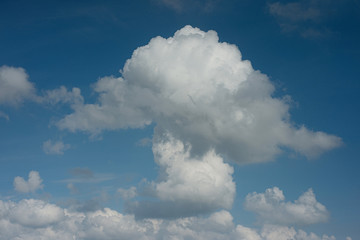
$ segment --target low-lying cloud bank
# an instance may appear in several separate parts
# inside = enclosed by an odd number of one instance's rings
[[[335,240],[335,237],[326,235],[320,236],[313,233],[309,233],[289,227],[273,225],[265,225],[259,230],[245,227],[241,225],[234,225],[232,215],[226,211],[219,211],[212,214],[208,217],[195,217],[181,218],[174,220],[146,219],[136,221],[134,215],[124,215],[114,210],[107,208],[93,212],[74,212],[56,205],[45,202],[41,200],[31,199],[24,199],[18,202],[8,201],[0,201],[0,240],[13,240],[18,239],[31,240],[35,239],[40,240],[50,239],[54,240],[59,239],[63,240],[84,239],[93,240],[114,239],[132,239],[147,240],[170,239],[207,240],[278,240]]]

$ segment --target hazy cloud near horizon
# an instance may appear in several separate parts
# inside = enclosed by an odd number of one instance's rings
[[[0,200],[0,240],[17,239],[47,239],[62,240],[85,239],[101,240],[104,239],[141,239],[145,240],[168,239],[211,240],[227,239],[260,240],[277,240],[282,239],[305,240],[335,240],[335,237],[326,235],[320,236],[290,227],[274,225],[265,225],[259,229],[254,229],[239,225],[235,225],[231,214],[227,211],[219,211],[214,213],[207,217],[200,217],[180,218],[173,220],[150,219],[136,220],[133,215],[125,215],[108,208],[101,210],[87,212],[73,211],[46,202],[42,200],[30,199],[24,199],[18,202]],[[352,240],[348,236],[345,240]]]

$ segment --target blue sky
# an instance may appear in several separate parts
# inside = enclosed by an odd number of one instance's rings
[[[360,67],[360,2],[356,0],[335,1],[301,0],[295,1],[149,0],[125,1],[0,1],[0,239],[265,239],[312,239],[358,239],[360,222],[359,132],[359,106],[358,99]]]

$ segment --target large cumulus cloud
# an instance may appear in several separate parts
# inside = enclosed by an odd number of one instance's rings
[[[309,157],[314,157],[341,144],[341,138],[321,132],[312,131],[303,126],[297,127],[291,123],[287,100],[273,97],[274,87],[265,74],[253,69],[250,62],[242,59],[239,49],[234,45],[219,41],[216,31],[205,32],[187,25],[168,38],[155,37],[145,46],[136,49],[121,71],[122,77],[109,76],[102,78],[94,85],[95,92],[99,94],[97,102],[92,104],[85,104],[79,101],[72,104],[73,112],[62,119],[57,124],[60,128],[72,131],[84,131],[97,134],[104,130],[127,128],[140,128],[156,122],[155,135],[164,129],[183,142],[189,142],[192,146],[191,154],[201,155],[213,148],[217,152],[239,163],[268,161],[274,158],[284,147]]]

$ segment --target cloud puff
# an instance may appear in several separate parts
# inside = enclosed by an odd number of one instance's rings
[[[3,204],[2,208],[6,210],[9,218],[11,221],[22,225],[22,226],[33,227],[44,227],[48,225],[53,224],[61,220],[64,216],[64,211],[57,206],[52,204],[48,204],[40,200],[30,199],[22,199],[19,203],[7,202],[1,204]]]
[[[218,205],[218,207],[231,208],[235,192],[235,184],[232,180],[233,169],[230,165],[226,164],[220,156],[216,155],[214,151],[210,151],[199,159],[191,158],[189,153],[191,146],[185,147],[181,141],[177,140],[170,136],[167,136],[168,140],[155,143],[153,149],[156,163],[163,169],[165,174],[164,179],[157,183],[155,187],[157,195],[161,200],[180,200],[200,202],[204,204]]]
[[[23,68],[19,68],[11,67],[5,65],[0,67],[0,104],[5,104],[9,105],[16,106],[20,105],[25,99],[35,99],[35,89],[33,84],[28,80],[28,76]]]
[[[142,202],[128,206],[128,211],[133,212],[138,217],[173,217],[197,215],[197,214],[210,212],[222,208],[231,208],[235,195],[235,184],[232,179],[233,168],[229,165],[223,162],[223,159],[212,150],[201,157],[193,159],[190,155],[190,145],[186,146],[180,141],[168,134],[164,134],[167,136],[162,136],[159,141],[156,141],[153,146],[153,150],[155,161],[160,167],[160,173],[159,180],[151,184],[153,195],[161,202]]]
[[[312,189],[310,189],[293,202],[285,202],[285,198],[282,191],[279,188],[275,187],[267,189],[264,193],[257,193],[255,192],[247,195],[245,203],[245,208],[256,213],[261,221],[274,224],[283,224],[287,225],[292,224],[297,224],[304,225],[328,221],[329,214],[325,206],[318,202],[316,199]]]
[[[43,188],[42,181],[43,181],[40,177],[39,173],[36,171],[30,171],[29,175],[28,176],[28,181],[24,180],[24,178],[20,177],[19,176],[15,177],[13,184],[16,191],[23,193],[35,192],[36,190],[41,189]]]
[[[43,150],[46,154],[50,154],[61,155],[67,150],[71,147],[70,146],[69,144],[65,144],[61,141],[52,142],[51,140],[48,140],[43,143]]]
[[[176,32],[174,36],[166,39],[161,37],[153,38],[148,45],[136,49],[121,71],[122,77],[109,76],[100,79],[94,86],[95,92],[99,94],[98,101],[93,104],[73,103],[74,112],[66,116],[56,124],[59,128],[74,131],[83,131],[97,134],[104,130],[135,128],[141,128],[156,122],[155,136],[164,129],[181,141],[190,143],[192,147],[191,154],[205,154],[212,148],[217,152],[239,163],[269,161],[281,152],[281,148],[286,147],[309,157],[314,157],[341,144],[341,138],[321,132],[313,132],[303,126],[299,128],[291,124],[289,117],[289,107],[286,100],[272,97],[274,88],[267,76],[253,69],[250,62],[242,59],[241,54],[236,46],[220,41],[215,31],[205,32],[187,25]]]
[[[234,225],[233,218],[229,212],[225,211],[216,212],[207,217],[190,217],[171,220],[148,219],[136,220],[133,215],[125,215],[108,208],[90,212],[71,211],[49,203],[40,200],[30,199],[25,199],[18,202],[9,201],[5,202],[0,200],[0,240],[19,239],[25,239],[29,240],[41,239],[70,240],[77,239],[81,240],[122,239],[135,239],[146,240],[169,239],[208,240],[297,240],[335,240],[335,237],[324,235],[321,237],[313,233],[307,233],[301,230],[295,230],[294,228],[272,225],[266,225],[260,230],[248,228],[241,225]]]

